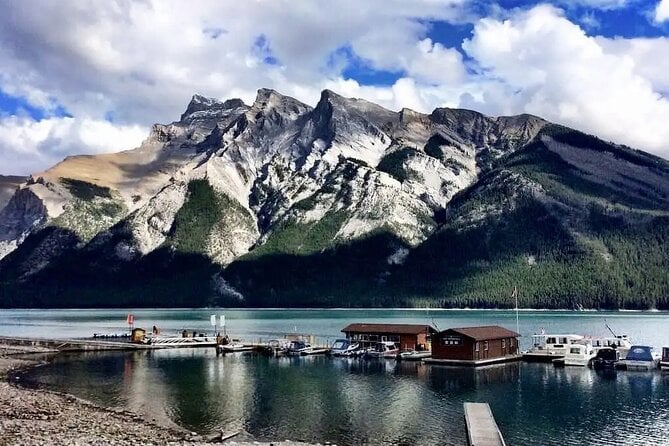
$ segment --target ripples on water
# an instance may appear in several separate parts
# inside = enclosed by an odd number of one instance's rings
[[[199,432],[244,430],[259,439],[299,439],[307,441],[331,441],[340,444],[428,444],[465,445],[462,403],[466,401],[488,402],[509,445],[652,445],[669,444],[669,374],[626,372],[599,374],[589,369],[573,368],[556,369],[549,365],[515,363],[476,369],[427,365],[408,362],[372,361],[318,357],[274,358],[245,354],[217,357],[211,349],[73,355],[56,358],[51,364],[29,371],[23,379],[82,396],[103,405],[129,407],[151,418],[172,422]]]

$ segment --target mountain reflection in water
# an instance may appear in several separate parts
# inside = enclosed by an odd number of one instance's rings
[[[333,359],[322,356],[271,358],[250,354],[217,357],[212,349],[182,349],[124,353],[61,355],[48,365],[31,370],[23,378],[29,382],[72,393],[103,405],[127,407],[163,422],[172,422],[191,430],[204,433],[222,429],[227,432],[244,431],[261,440],[292,439],[310,441],[330,441],[341,445],[371,443],[460,445],[465,443],[462,403],[466,401],[489,402],[508,445],[625,444],[666,444],[669,437],[669,377],[660,373],[622,372],[602,374],[583,368],[554,369],[551,365],[514,363],[474,369],[385,360]]]

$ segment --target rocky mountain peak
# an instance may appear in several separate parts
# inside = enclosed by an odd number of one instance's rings
[[[251,112],[254,119],[261,118],[272,113],[284,116],[288,116],[290,119],[294,119],[298,116],[311,110],[311,107],[289,96],[279,93],[272,89],[262,88],[257,91],[256,98],[251,108]]]
[[[194,94],[185,111],[181,116],[180,120],[185,121],[196,116],[201,112],[205,112],[208,114],[220,114],[220,113],[246,107],[244,103],[241,99],[235,98],[222,101],[215,98],[209,98],[198,94]]]

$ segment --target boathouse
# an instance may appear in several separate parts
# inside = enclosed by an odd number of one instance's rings
[[[521,336],[515,332],[499,326],[480,326],[448,329],[432,335],[432,359],[425,362],[444,363],[458,365],[481,365],[520,359],[517,339]]]
[[[428,325],[410,324],[381,324],[353,323],[341,330],[349,341],[356,342],[363,348],[369,347],[378,342],[393,342],[397,344],[401,350],[430,350],[430,336],[437,332],[435,329]]]

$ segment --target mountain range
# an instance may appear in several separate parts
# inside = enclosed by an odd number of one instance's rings
[[[153,126],[147,139],[138,148],[118,153],[69,157],[51,168],[26,178],[0,177],[0,307],[248,306],[253,307],[362,307],[404,306],[509,308],[514,305],[510,294],[516,286],[521,307],[669,309],[669,161],[528,115],[489,117],[471,110],[437,108],[429,115],[406,109],[395,112],[364,100],[345,98],[325,89],[315,108],[270,89],[261,89],[251,106],[238,99],[222,101],[195,95],[178,121]]]

